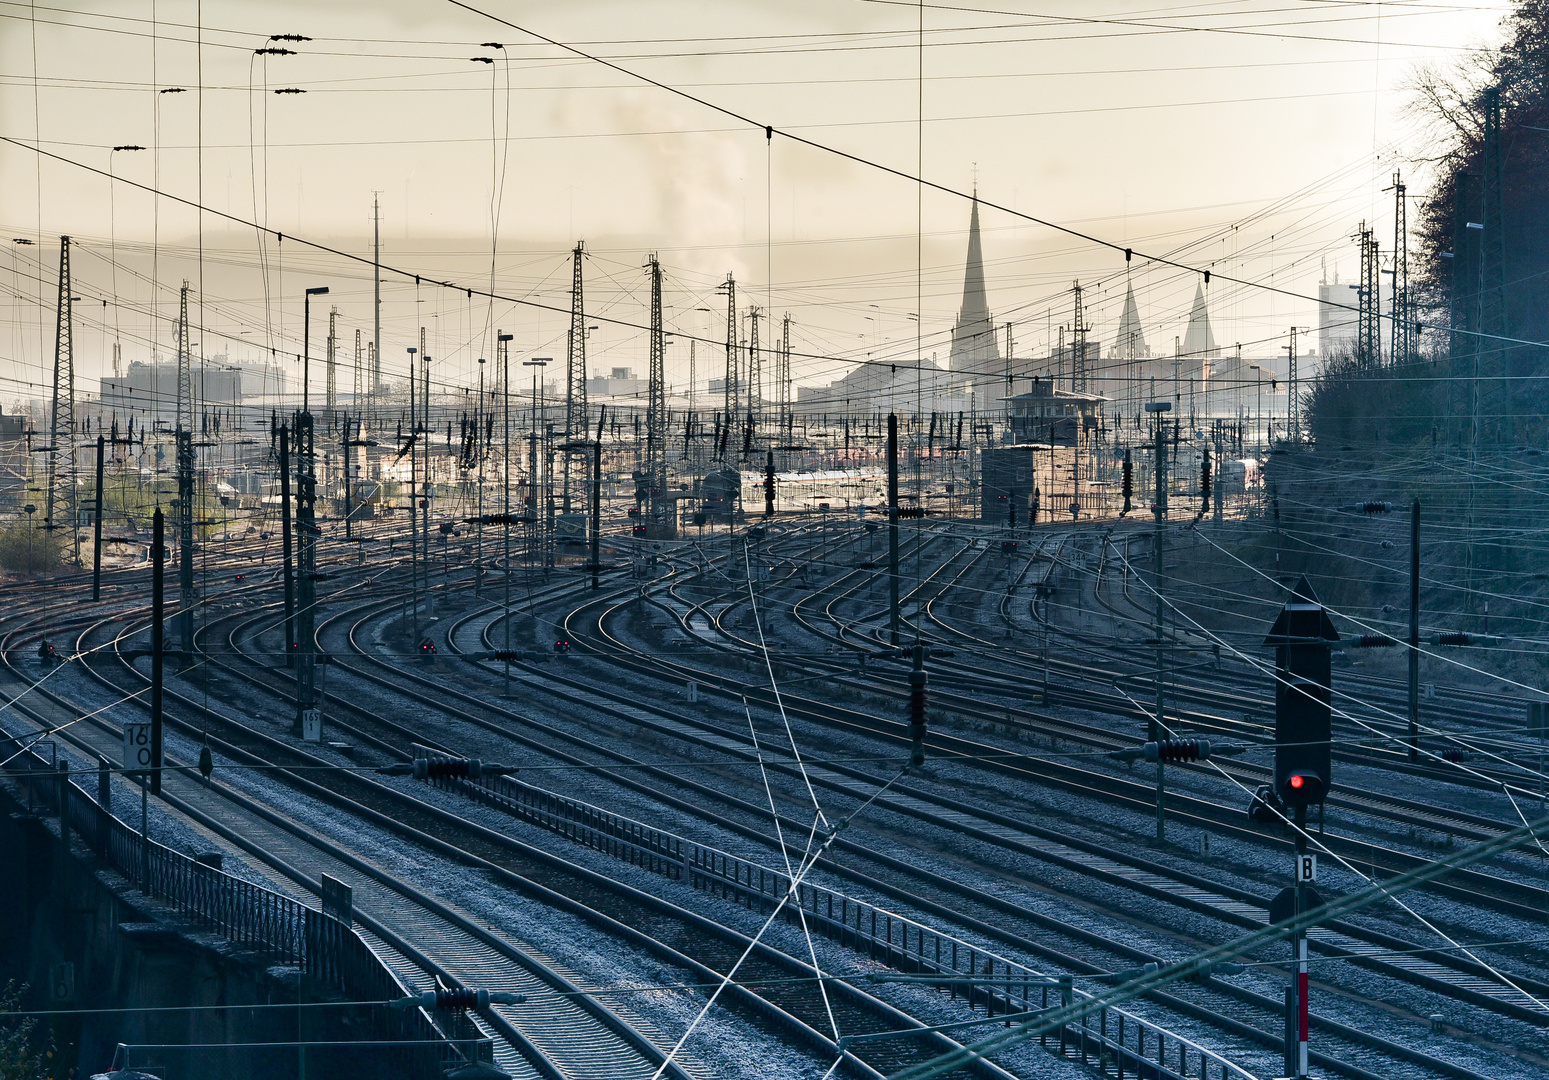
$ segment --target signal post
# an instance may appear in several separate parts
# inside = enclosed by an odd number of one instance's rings
[[[1339,636],[1304,575],[1297,583],[1263,643],[1276,649],[1276,727],[1274,791],[1295,827],[1294,885],[1280,894],[1271,908],[1271,922],[1277,922],[1319,906],[1321,902],[1311,887],[1316,878],[1316,855],[1308,852],[1306,826],[1309,807],[1323,805],[1331,784],[1331,652]],[[1292,937],[1294,976],[1286,994],[1285,1074],[1304,1079],[1308,1074],[1308,960],[1306,932],[1301,930]]]

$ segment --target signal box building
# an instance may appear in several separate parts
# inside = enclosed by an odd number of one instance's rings
[[[1049,446],[1075,447],[1081,434],[1096,428],[1105,397],[1057,389],[1052,380],[1035,376],[1030,391],[1011,398],[1011,441],[1015,444],[1038,444]]]

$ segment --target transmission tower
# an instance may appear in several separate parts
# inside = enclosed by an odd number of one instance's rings
[[[59,287],[56,318],[56,346],[53,376],[45,529],[58,528],[54,515],[59,488],[63,487],[63,499],[73,534],[75,529],[76,511],[74,428],[74,398],[72,285],[69,256],[70,237],[62,235],[59,274]]]
[[[191,287],[185,279],[180,292],[180,312],[176,334],[177,354],[177,381],[176,430],[192,432],[191,335],[189,325],[188,293]]]
[[[651,525],[659,530],[663,524],[663,511],[666,506],[666,423],[663,314],[662,306],[661,271],[657,258],[653,253],[648,262],[651,292],[651,325],[649,345],[649,366],[646,453],[646,470],[649,487],[649,509]]]
[[[1407,263],[1406,189],[1399,172],[1393,174],[1393,190],[1395,194],[1395,222],[1393,266],[1393,290],[1390,307],[1391,335],[1391,363],[1407,363],[1412,357],[1413,347]]]
[[[326,346],[326,375],[325,388],[326,416],[331,417],[337,412],[337,380],[336,361],[337,339],[337,322],[338,308],[332,306],[329,318],[329,329]]]
[[[1082,287],[1078,281],[1073,283],[1074,303],[1074,321],[1072,331],[1072,389],[1078,393],[1086,393],[1088,377],[1087,368],[1086,341],[1087,326],[1084,322]]]
[[[358,417],[362,396],[362,383],[363,373],[362,364],[363,334],[361,329],[357,328],[355,335],[355,354],[352,387],[352,406]]]

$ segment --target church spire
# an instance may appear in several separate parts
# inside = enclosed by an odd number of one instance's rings
[[[1118,332],[1112,352],[1113,357],[1128,359],[1144,359],[1150,356],[1139,316],[1132,285],[1127,283],[1126,297]]]
[[[1213,336],[1209,321],[1207,305],[1202,285],[1196,282],[1196,294],[1182,347],[1185,356],[1195,358],[1218,358],[1220,353]]]
[[[989,363],[1000,359],[993,321],[987,304],[976,189],[972,203],[962,304],[954,330],[949,365],[954,370],[984,374]]]

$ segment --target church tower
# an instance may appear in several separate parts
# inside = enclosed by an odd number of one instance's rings
[[[1001,360],[993,321],[986,299],[977,197],[975,192],[972,204],[962,305],[954,328],[949,360],[949,368],[977,382],[999,370]]]

